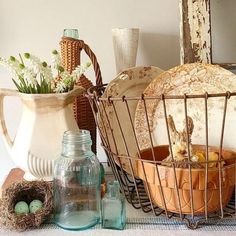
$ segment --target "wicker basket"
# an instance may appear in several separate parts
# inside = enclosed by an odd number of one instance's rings
[[[100,68],[95,55],[88,45],[84,43],[84,41],[66,37],[62,37],[60,44],[61,48],[62,60],[63,65],[70,74],[80,63],[80,56],[83,49],[87,55],[88,55],[92,62],[95,73],[96,81],[96,85],[102,85],[102,80]],[[93,143],[92,148],[93,151],[96,155],[96,125],[94,119],[93,113],[88,100],[84,95],[81,95],[76,98],[74,105],[74,111],[76,120],[79,128],[88,130],[90,131]],[[92,82],[83,75],[79,80],[78,84],[86,89],[86,90],[92,86]]]

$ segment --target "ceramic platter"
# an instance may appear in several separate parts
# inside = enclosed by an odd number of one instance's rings
[[[232,92],[236,92],[236,75],[218,66],[205,64],[194,63],[178,66],[163,73],[155,78],[147,87],[144,92],[144,96],[159,96],[162,94],[168,95],[203,94],[206,92],[211,93],[224,93],[228,91]],[[168,144],[167,133],[163,108],[163,102],[158,99],[154,99],[150,100],[146,100],[148,118],[151,130],[151,135],[155,146],[163,144]],[[209,145],[218,146],[219,148],[223,115],[224,103],[225,98],[208,98],[208,117]],[[194,128],[192,136],[192,144],[206,144],[205,127],[205,106],[204,99],[200,98],[196,99],[188,99],[187,106],[188,115],[192,117],[194,124]],[[231,97],[228,102],[224,138],[224,147],[236,149],[236,102],[235,97]],[[147,123],[145,116],[144,103],[139,100],[135,115],[135,130],[141,151],[143,149],[150,148],[150,140]],[[170,100],[166,100],[167,114],[173,115],[177,130],[182,131],[184,126],[184,104],[183,99],[179,100],[174,99]]]
[[[105,138],[108,142],[112,152],[119,155],[131,156],[135,156],[137,152],[137,146],[134,137],[134,133],[131,124],[128,111],[125,102],[119,101],[115,101],[114,105],[120,121],[121,128],[124,134],[125,139],[128,147],[129,153],[127,153],[123,138],[119,126],[114,110],[112,105],[107,102],[103,103],[106,111],[109,118],[110,126],[106,118],[106,116],[102,106],[100,105],[101,110],[100,115],[98,118],[98,122],[102,132]],[[105,91],[102,97],[104,98],[113,97],[118,97],[122,98],[123,96],[130,97],[140,96],[151,81],[157,76],[163,72],[162,70],[156,67],[135,67],[126,70],[120,73],[115,79],[110,82]],[[138,100],[128,101],[128,104],[132,121],[133,123],[137,104]],[[126,171],[130,172],[130,166],[127,159],[121,159],[121,163],[123,167]]]

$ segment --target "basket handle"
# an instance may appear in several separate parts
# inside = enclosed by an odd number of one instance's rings
[[[94,71],[95,73],[96,81],[96,85],[99,86],[103,84],[102,81],[102,79],[100,67],[97,60],[96,55],[94,53],[86,43],[82,40],[72,38],[63,36],[65,37],[62,37],[62,41],[70,41],[76,44],[77,44],[79,50],[79,54],[83,49],[88,56],[92,62]]]
[[[97,86],[101,86],[102,84],[102,78],[99,64],[98,63],[96,56],[90,48],[86,43],[83,42],[85,41],[80,40],[82,50],[83,48],[84,50],[91,60],[93,65],[94,70],[96,79],[96,84]]]

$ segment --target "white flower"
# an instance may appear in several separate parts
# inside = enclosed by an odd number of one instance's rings
[[[72,79],[72,76],[68,73],[70,72],[65,71],[61,73],[60,72],[60,77],[63,79],[61,80],[65,80]]]
[[[58,83],[57,81],[56,88],[53,90],[57,93],[62,93],[66,91],[67,87],[63,81],[59,81]]]
[[[24,54],[26,59],[28,59],[29,64],[29,68],[31,68],[36,75],[39,73],[40,73],[42,66],[42,64],[39,58],[35,56],[28,53],[26,53]]]
[[[33,71],[34,70],[24,67],[26,68],[22,69],[22,75],[25,80],[30,84],[35,85],[37,84],[36,77],[36,76]]]
[[[49,67],[48,66],[46,62],[41,62],[41,60],[37,57],[28,53],[25,53],[24,55],[26,59],[27,59],[29,63],[29,67],[35,75],[34,77],[36,78],[38,74],[39,75],[42,74],[44,78],[47,82],[49,82],[53,80],[53,74],[51,68]]]
[[[53,70],[49,67],[48,66],[45,61],[44,63],[43,61],[41,69],[42,76],[43,75],[45,80],[49,83],[50,82],[54,79],[52,71]]]
[[[85,63],[87,64],[77,66],[75,69],[74,71],[73,69],[72,76],[74,81],[76,81],[76,79],[80,77],[91,65],[91,63],[89,62]]]
[[[13,57],[10,57],[10,59],[0,58],[0,65],[1,65],[7,69],[10,73],[11,75],[14,79],[18,79],[18,76],[22,74],[21,73],[20,64],[18,60]]]
[[[52,55],[52,66],[54,69],[58,69],[59,66],[62,66],[62,62],[60,54],[55,50],[53,50]]]
[[[73,87],[74,86],[74,82],[72,77],[67,71],[63,71],[65,72],[60,73],[60,81],[57,82],[54,91],[58,93],[70,91]]]
[[[54,50],[52,54],[52,65],[50,66],[45,62],[41,62],[41,60],[37,57],[26,52],[24,55],[25,60],[24,61],[20,54],[20,60],[18,60],[14,57],[10,57],[9,59],[0,58],[0,64],[7,68],[11,73],[13,77],[13,81],[20,92],[27,93],[35,93],[56,92],[58,93],[67,92],[73,89],[75,83],[77,78],[81,76],[87,69],[91,64],[90,62],[83,65],[77,67],[71,74],[63,68],[60,54],[55,50]]]

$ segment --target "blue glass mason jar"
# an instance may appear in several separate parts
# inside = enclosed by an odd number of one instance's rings
[[[63,136],[63,145],[61,157],[56,160],[54,170],[54,179],[53,183],[54,187],[54,222],[59,226],[65,229],[72,230],[82,230],[93,226],[99,222],[100,218],[100,201],[101,203],[100,184],[101,180],[100,175],[100,164],[96,156],[91,150],[92,141],[91,140],[90,132],[86,130],[82,130],[78,131],[66,131]]]

